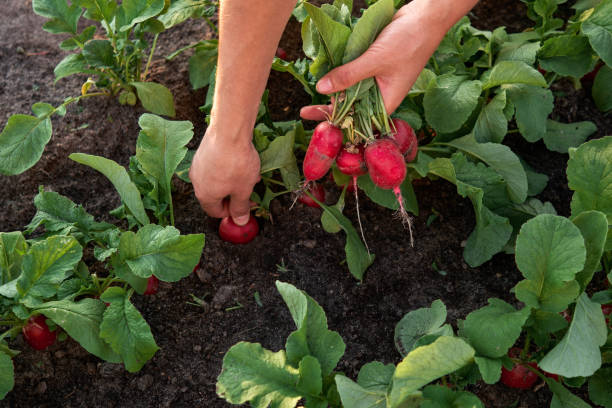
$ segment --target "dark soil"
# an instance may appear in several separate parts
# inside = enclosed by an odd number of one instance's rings
[[[24,352],[15,358],[16,386],[0,407],[228,407],[214,392],[224,353],[239,340],[259,342],[268,349],[279,350],[295,326],[273,284],[276,279],[292,283],[307,292],[326,310],[330,328],[342,334],[348,349],[338,368],[354,379],[361,365],[373,360],[396,364],[401,360],[393,345],[393,328],[405,313],[441,298],[448,308],[448,321],[454,323],[495,296],[513,303],[517,302],[509,291],[521,278],[512,256],[500,254],[480,268],[469,268],[462,259],[462,245],[475,225],[471,203],[459,197],[454,186],[439,180],[416,186],[421,212],[415,220],[416,246],[410,248],[407,233],[392,213],[362,199],[361,213],[366,236],[377,259],[360,285],[352,278],[344,264],[344,236],[326,234],[319,225],[320,211],[298,204],[290,211],[291,198],[275,200],[272,207],[274,223],[260,222],[262,234],[247,246],[235,246],[222,242],[217,235],[218,221],[203,215],[189,185],[177,182],[175,197],[176,226],[184,233],[206,233],[206,241],[201,268],[193,275],[176,284],[161,284],[158,295],[135,298],[136,305],[149,323],[160,349],[139,373],[130,374],[120,366],[98,360],[71,340],[53,345],[48,351],[34,352],[18,337],[12,345]],[[91,99],[70,107],[65,118],[53,120],[54,135],[40,162],[21,176],[0,177],[0,231],[21,230],[35,213],[32,200],[40,184],[81,204],[100,220],[113,221],[106,213],[120,204],[111,184],[101,175],[67,159],[68,154],[79,151],[109,157],[126,166],[134,150],[141,108],[122,107],[112,99]],[[44,20],[33,14],[29,0],[7,0],[0,21],[0,120],[3,124],[12,113],[28,113],[31,104],[40,100],[56,104],[79,90],[84,77],[71,77],[53,85],[53,67],[64,57],[55,37],[40,30]],[[210,35],[203,21],[190,21],[160,36],[160,49],[154,65],[154,78],[170,87],[176,99],[178,119],[191,120],[195,126],[194,148],[204,134],[205,124],[198,107],[204,102],[205,90],[194,92],[189,87],[186,54],[170,62],[160,58],[178,48]],[[567,155],[549,153],[541,143],[531,145],[516,137],[508,142],[532,166],[552,179],[540,199],[550,200],[561,214],[568,214],[570,197],[564,173]],[[551,395],[545,387],[536,392],[480,384],[471,388],[488,407],[548,407]],[[272,73],[270,81],[270,104],[275,120],[297,119],[299,108],[310,101],[299,85],[286,74]],[[612,132],[612,119],[597,112],[586,92],[562,86],[563,95],[554,114],[560,121],[593,120],[599,126],[599,136]],[[522,4],[519,0],[482,1],[471,17],[482,29],[503,25],[518,31],[524,28]],[[290,22],[280,44],[292,59],[301,55],[298,24]],[[207,301],[207,307],[190,306],[191,294]],[[355,205],[349,199],[346,214],[355,220]],[[441,216],[428,227],[425,222],[435,210]],[[330,204],[339,192],[328,184]],[[263,306],[257,306],[254,295],[258,291]]]

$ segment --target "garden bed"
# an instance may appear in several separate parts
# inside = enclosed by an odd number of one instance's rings
[[[0,404],[4,407],[225,407],[229,405],[215,395],[215,385],[225,351],[239,341],[261,342],[266,349],[279,350],[294,326],[273,281],[290,282],[313,297],[327,313],[330,328],[342,334],[348,349],[338,368],[354,379],[362,364],[374,360],[395,364],[401,359],[393,344],[393,329],[404,314],[440,298],[448,307],[448,322],[453,324],[494,297],[517,303],[510,289],[522,278],[511,255],[499,254],[479,268],[470,268],[462,258],[463,246],[475,223],[471,203],[458,195],[454,186],[442,180],[424,182],[415,187],[421,212],[414,222],[416,243],[411,249],[407,232],[391,212],[363,199],[360,208],[366,238],[377,259],[367,271],[363,282],[358,284],[341,262],[344,257],[344,236],[327,234],[320,226],[320,210],[296,204],[284,196],[272,204],[273,223],[260,221],[261,235],[248,245],[238,247],[221,241],[217,234],[218,221],[204,216],[189,185],[175,179],[176,227],[184,233],[206,233],[206,243],[198,273],[174,284],[162,284],[158,293],[150,297],[135,296],[135,303],[151,327],[160,349],[139,373],[129,374],[121,365],[102,362],[71,340],[59,342],[41,353],[28,349],[19,336],[15,347],[25,351],[15,359],[16,386]],[[0,231],[20,230],[34,215],[33,199],[40,184],[81,204],[99,220],[112,221],[106,214],[121,203],[117,194],[105,177],[68,159],[70,153],[83,152],[111,158],[125,167],[134,151],[141,108],[119,106],[114,99],[92,98],[70,107],[65,118],[53,118],[54,135],[40,162],[20,176],[0,176]],[[53,68],[62,57],[56,39],[39,29],[45,20],[33,14],[30,1],[9,0],[0,19],[0,120],[4,124],[12,113],[27,113],[31,104],[40,100],[56,105],[79,89],[84,77],[68,77],[53,85]],[[202,20],[191,20],[160,36],[158,57],[154,62],[153,78],[171,89],[176,101],[177,119],[193,121],[196,135],[190,147],[196,147],[206,128],[198,107],[204,100],[206,91],[189,89],[186,54],[169,62],[161,59],[176,49],[211,35]],[[529,144],[517,134],[509,135],[507,143],[531,166],[551,179],[539,199],[552,202],[558,214],[568,216],[571,196],[565,174],[568,155],[549,152],[542,142]],[[591,120],[599,127],[593,138],[612,133],[612,118],[597,111],[586,90],[575,91],[570,84],[560,83],[553,88],[558,94],[554,119],[564,122]],[[469,388],[489,407],[545,407],[552,397],[547,388],[522,391],[481,383]],[[301,106],[310,102],[300,85],[288,75],[274,72],[270,80],[270,108],[275,120],[296,119]],[[477,6],[472,19],[475,26],[486,30],[504,24],[511,31],[520,30],[524,13],[521,2],[487,0]],[[280,44],[292,59],[301,55],[298,23],[290,22]],[[340,191],[329,181],[327,202],[334,203]],[[348,198],[345,213],[351,220],[356,217],[353,199]],[[189,304],[192,294],[207,301],[202,307]],[[440,215],[428,226],[427,219],[436,212]]]

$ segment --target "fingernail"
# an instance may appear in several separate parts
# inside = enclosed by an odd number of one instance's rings
[[[238,226],[242,226],[246,225],[249,220],[249,214],[246,215],[233,218],[234,223],[238,225]]]
[[[328,78],[324,78],[319,81],[318,82],[316,87],[318,92],[323,93],[323,94],[328,93],[332,91],[332,83],[330,79]]]

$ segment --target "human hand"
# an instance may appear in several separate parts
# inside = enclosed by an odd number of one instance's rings
[[[260,161],[259,156],[249,137],[242,135],[235,138],[217,131],[213,123],[208,129],[193,159],[189,173],[194,189],[195,194],[203,210],[211,217],[222,218],[230,216],[237,225],[245,225],[249,220],[251,204],[250,197],[254,186],[260,179]]]
[[[434,1],[414,0],[398,10],[389,24],[385,27],[371,46],[358,58],[331,71],[317,82],[317,92],[324,94],[330,94],[344,90],[362,80],[374,77],[380,89],[386,110],[390,114],[400,105],[449,28],[475,4],[476,0],[455,0],[454,3],[445,4],[446,0]],[[321,121],[332,111],[328,105],[315,105],[302,108],[301,115],[303,119]]]

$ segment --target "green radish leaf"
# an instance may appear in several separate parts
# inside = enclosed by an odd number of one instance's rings
[[[580,78],[591,70],[593,63],[591,46],[586,36],[562,35],[561,36],[553,37],[545,41],[538,53],[539,63],[542,68],[547,71],[551,71],[563,76],[572,76],[576,78]]]
[[[327,212],[323,212],[321,215],[321,223],[324,230],[328,233],[334,234],[339,232],[343,229],[338,222]],[[334,206],[341,214],[345,205],[345,194],[347,190],[344,188],[337,202]]]
[[[342,63],[345,64],[355,59],[363,54],[375,40],[384,27],[390,23],[395,12],[393,0],[380,0],[365,10],[350,34],[344,52]]]
[[[478,356],[475,357],[475,362],[481,375],[484,382],[488,384],[494,384],[500,381],[501,376],[502,362],[501,358],[493,358]]]
[[[76,5],[73,4],[69,7],[66,0],[33,0],[32,5],[34,12],[39,15],[51,19],[42,26],[44,30],[54,34],[63,33],[77,34],[77,27],[78,21],[82,13],[82,9]]]
[[[89,233],[104,231],[114,227],[113,224],[96,222],[93,216],[86,211],[83,206],[75,204],[72,200],[55,192],[51,191],[47,192],[41,189],[34,199],[34,204],[37,211],[31,222],[26,227],[25,234],[32,234],[41,224],[48,232],[64,235],[72,235],[79,239],[83,239],[83,243],[89,242],[92,238]]]
[[[464,76],[459,76],[452,74],[446,74],[437,77],[436,80],[431,82],[425,93],[423,104],[426,120],[438,133],[451,133],[460,129],[462,125],[466,122],[474,110],[478,106],[478,102],[482,89],[481,81],[469,80]]]
[[[527,141],[531,142],[535,142],[539,140],[546,134],[547,118],[553,109],[553,96],[550,90],[532,86],[518,84],[514,85],[504,85],[508,97],[516,109],[516,121],[520,132]]]
[[[102,40],[94,39],[96,40],[91,40],[86,43],[83,49],[82,54],[87,64],[96,68],[114,68],[116,63],[113,46],[109,40]]]
[[[127,371],[132,372],[138,372],[146,362],[151,359],[159,348],[156,344],[149,326],[142,316],[129,300],[128,294],[124,289],[117,287],[110,287],[99,297],[103,301],[110,304],[104,313],[100,328],[100,337],[108,343],[115,353],[120,355]]]
[[[43,314],[64,330],[69,336],[75,340],[86,350],[90,353],[106,361],[117,363],[123,361],[100,336],[100,325],[102,321],[102,316],[106,309],[106,305],[100,300],[90,298],[86,298],[76,302],[68,300],[53,301],[41,304],[34,310]]]
[[[119,8],[117,12],[117,25],[119,26],[119,30],[123,32],[127,31],[136,25],[158,15],[165,7],[165,0],[124,0]]]
[[[546,146],[549,150],[561,153],[568,153],[569,148],[579,146],[591,135],[597,131],[596,125],[592,122],[588,121],[569,123],[569,124],[557,122],[549,119],[547,122],[547,128],[543,139]]]
[[[470,155],[487,164],[503,177],[507,184],[507,189],[510,199],[517,203],[522,203],[526,200],[528,186],[527,177],[518,157],[506,146],[496,143],[477,143],[472,135],[468,135],[461,138],[456,139],[446,144],[462,151]]]
[[[136,88],[138,98],[141,102],[143,107],[154,114],[174,117],[175,113],[174,102],[172,94],[168,88],[160,84],[152,82],[132,82],[129,84]]]
[[[16,283],[17,292],[21,302],[29,306],[39,304],[43,300],[55,295],[61,282],[69,276],[83,256],[83,249],[74,237],[62,236],[52,236],[43,241],[36,242],[32,245],[22,260],[22,273]]]
[[[600,266],[600,261],[603,254],[606,241],[606,237],[608,232],[608,222],[606,216],[602,212],[596,211],[586,211],[581,213],[572,220],[580,230],[585,242],[586,251],[586,260],[583,270],[576,275],[576,279],[581,286],[581,290],[584,291],[591,280],[594,274]]]
[[[14,368],[11,356],[0,351],[0,400],[4,399],[5,396],[13,389],[14,385]]]
[[[494,298],[487,299],[490,304],[470,313],[462,323],[459,333],[460,336],[466,338],[479,356],[491,358],[499,358],[506,355],[508,351],[517,340],[521,333],[522,328],[530,314],[530,308],[524,308],[518,311],[512,306],[502,300]]]
[[[453,372],[474,361],[475,350],[460,338],[442,336],[429,345],[416,348],[405,357],[397,366],[393,376],[393,381],[388,396],[388,407],[397,408],[416,391],[423,386],[436,379]]]
[[[602,211],[606,216],[609,225],[612,225],[612,182],[612,136],[607,136],[600,139],[592,140],[582,145],[577,149],[569,149],[570,157],[567,168],[567,173],[569,188],[574,191],[571,203],[572,218],[585,211],[592,210]],[[612,249],[612,229],[609,229],[606,246],[606,251]]]
[[[180,164],[177,166],[175,174],[176,174],[178,178],[187,183],[191,183],[189,176],[189,172],[195,152],[195,150],[188,150]]]
[[[47,117],[38,117],[21,114],[16,114],[9,117],[8,122],[0,134],[0,173],[6,175],[16,175],[24,172],[38,162],[46,145],[49,141],[52,135],[52,129],[51,120]]]
[[[94,70],[88,69],[88,65],[89,66],[82,53],[76,54],[70,54],[63,59],[54,69],[55,79],[55,83],[61,79],[74,74],[81,73],[89,74],[93,74],[98,73]]]
[[[371,390],[365,388],[357,383],[354,382],[343,375],[337,375],[335,378],[337,389],[344,407],[359,408],[387,408],[385,391]]]
[[[159,20],[163,23],[166,29],[173,27],[191,18],[199,18],[205,16],[211,8],[210,0],[178,0],[172,2],[167,10],[163,14],[159,16]]]
[[[540,87],[546,87],[547,83],[542,74],[532,67],[521,61],[501,61],[495,65],[487,75],[485,74],[486,79],[482,85],[484,90],[497,86],[508,84],[522,84]]]
[[[250,401],[253,406],[262,407],[272,404],[277,407],[290,408],[295,407],[302,397],[302,393],[295,387],[300,378],[298,369],[291,366],[287,361],[284,349],[275,353],[265,349],[259,344],[240,342],[230,348],[223,358],[222,370],[217,380],[216,392],[218,396],[233,404],[243,404]]]
[[[158,196],[162,202],[172,205],[171,180],[178,166],[184,158],[187,151],[186,146],[193,137],[193,124],[188,121],[170,121],[151,114],[143,114],[139,119],[139,125],[141,129],[136,145],[136,155],[140,168],[146,175],[150,176],[149,181],[154,183],[153,194]]]
[[[385,394],[392,379],[395,369],[395,365],[391,364],[386,365],[377,361],[373,361],[362,366],[359,372],[357,382],[360,386],[370,391],[379,391]]]
[[[603,66],[599,71],[595,78],[591,92],[592,92],[592,96],[598,108],[603,112],[607,112],[612,110],[612,87],[608,85],[612,82],[612,69],[608,66]]]
[[[606,343],[607,331],[605,320],[600,305],[591,301],[585,292],[578,299],[570,326],[562,339],[538,364],[542,370],[567,377],[575,377],[579,376],[588,377],[594,374],[601,366],[602,362],[600,348]]]
[[[399,210],[399,204],[397,198],[392,190],[383,189],[375,185],[368,174],[358,177],[358,187],[365,192],[369,199],[382,206],[394,210]],[[409,211],[418,216],[419,212],[417,200],[410,177],[406,177],[400,186],[401,193],[404,200],[404,204],[407,211]]]
[[[563,217],[553,215],[543,214],[534,218],[523,225],[517,238],[516,245],[516,264],[526,279],[515,285],[516,297],[530,307],[550,312],[561,312],[578,296],[580,285],[575,280],[575,275],[583,269],[586,258],[586,251],[584,241],[579,229],[569,220]]]
[[[588,388],[589,397],[595,404],[603,406],[607,408],[612,407],[612,394],[609,392],[612,388],[612,367],[604,367],[599,370],[589,379]]]
[[[28,250],[28,245],[23,235],[19,230],[14,232],[0,232],[0,286],[12,281],[20,275],[22,262],[24,257]],[[2,291],[0,288],[0,295]]]
[[[543,203],[539,200],[535,198],[528,198],[524,203],[520,204],[513,203],[508,206],[495,209],[496,214],[507,217],[517,232],[522,225],[530,219],[540,214],[550,214],[557,215],[556,210],[550,202]]]
[[[286,135],[277,137],[271,142],[265,150],[260,153],[261,168],[260,173],[264,174],[274,170],[289,168],[296,163],[296,159],[293,150],[295,138],[295,132],[290,130]]]
[[[559,382],[547,377],[545,380],[549,388],[553,392],[553,396],[550,407],[553,408],[592,408],[590,404],[587,403],[577,396],[568,390]]]
[[[418,340],[424,336],[429,335],[453,336],[453,330],[451,326],[444,323],[447,317],[446,308],[443,302],[439,299],[432,302],[431,307],[427,307],[414,310],[406,314],[397,324],[395,328],[394,340],[396,348],[403,358],[415,348]]]
[[[327,319],[323,310],[313,299],[304,292],[289,284],[277,281],[276,286],[288,308],[298,329],[290,334],[286,343],[287,359],[290,364],[297,366],[304,357],[309,355],[315,357],[319,362],[323,376],[329,375],[333,370],[344,353],[345,345],[338,333],[334,331],[328,330]]]
[[[85,28],[81,33],[65,40],[59,45],[60,49],[68,51],[80,48],[80,44],[83,44],[92,39],[93,39],[96,30],[96,26],[90,26]],[[82,55],[80,54],[74,54],[77,55]]]
[[[133,273],[129,266],[124,262],[120,258],[115,252],[111,256],[111,262],[114,272],[116,276],[125,281],[138,293],[143,294],[147,288],[148,280],[147,278],[143,278]]]
[[[175,282],[191,274],[195,265],[199,262],[204,244],[204,234],[181,235],[177,229],[171,226],[165,228],[158,225],[149,224],[139,229],[137,233],[130,231],[124,232],[121,236],[119,246],[119,256],[129,267],[134,274],[142,278],[147,278],[153,275],[166,282]]]
[[[485,408],[483,404],[476,395],[466,391],[454,391],[445,386],[437,385],[431,385],[423,388],[423,396],[425,399],[419,408]]]
[[[483,204],[484,191],[480,188],[469,184],[458,179],[454,162],[446,158],[439,158],[429,162],[429,172],[443,178],[457,186],[458,193],[463,197],[469,198],[473,203],[476,219],[476,226],[474,230],[468,238],[464,251],[464,258],[470,266],[475,267],[491,259],[494,255],[502,250],[510,238],[512,231],[512,227],[507,219],[495,214]]]
[[[116,0],[73,0],[72,3],[87,9],[84,15],[85,18],[97,21],[101,21],[103,20],[109,23],[113,20],[117,8],[117,4]]]
[[[520,61],[530,66],[535,64],[537,53],[540,48],[540,42],[510,41],[503,43],[497,55],[496,64],[502,61]]]
[[[315,89],[315,84],[307,78],[307,74],[309,67],[307,60],[301,60],[297,66],[295,61],[290,62],[275,58],[272,65],[272,69],[279,72],[288,72],[297,80],[303,85],[305,92],[309,94],[313,100],[318,96]]]
[[[417,95],[425,93],[430,86],[436,86],[431,84],[436,80],[436,74],[432,71],[426,68],[424,68],[418,76],[409,93],[409,95]]]
[[[322,41],[322,45],[328,60],[329,60],[332,68],[341,65],[344,53],[351,31],[349,27],[335,21],[320,9],[308,3],[303,3],[310,18],[319,34]]]
[[[587,36],[592,47],[595,51],[608,66],[612,66],[612,0],[602,0],[595,8],[593,12],[581,25],[582,33]]]
[[[90,167],[102,173],[113,185],[119,194],[123,202],[138,221],[144,225],[149,224],[149,219],[145,211],[141,196],[136,186],[131,180],[125,168],[121,166],[112,160],[97,156],[90,155],[82,153],[73,153],[68,157],[72,160]]]
[[[482,143],[492,142],[495,143],[502,143],[505,136],[507,134],[508,122],[504,114],[504,110],[506,106],[506,95],[505,91],[501,91],[480,111],[473,130],[474,137],[477,142]]]
[[[299,371],[300,377],[296,387],[304,394],[307,395],[317,395],[321,394],[323,385],[322,384],[321,367],[318,360],[314,357],[306,354],[299,363]]]
[[[214,71],[217,64],[218,50],[218,43],[210,41],[195,48],[195,53],[189,58],[189,74],[190,82],[194,90],[206,87],[210,84],[210,79],[211,75]]]

